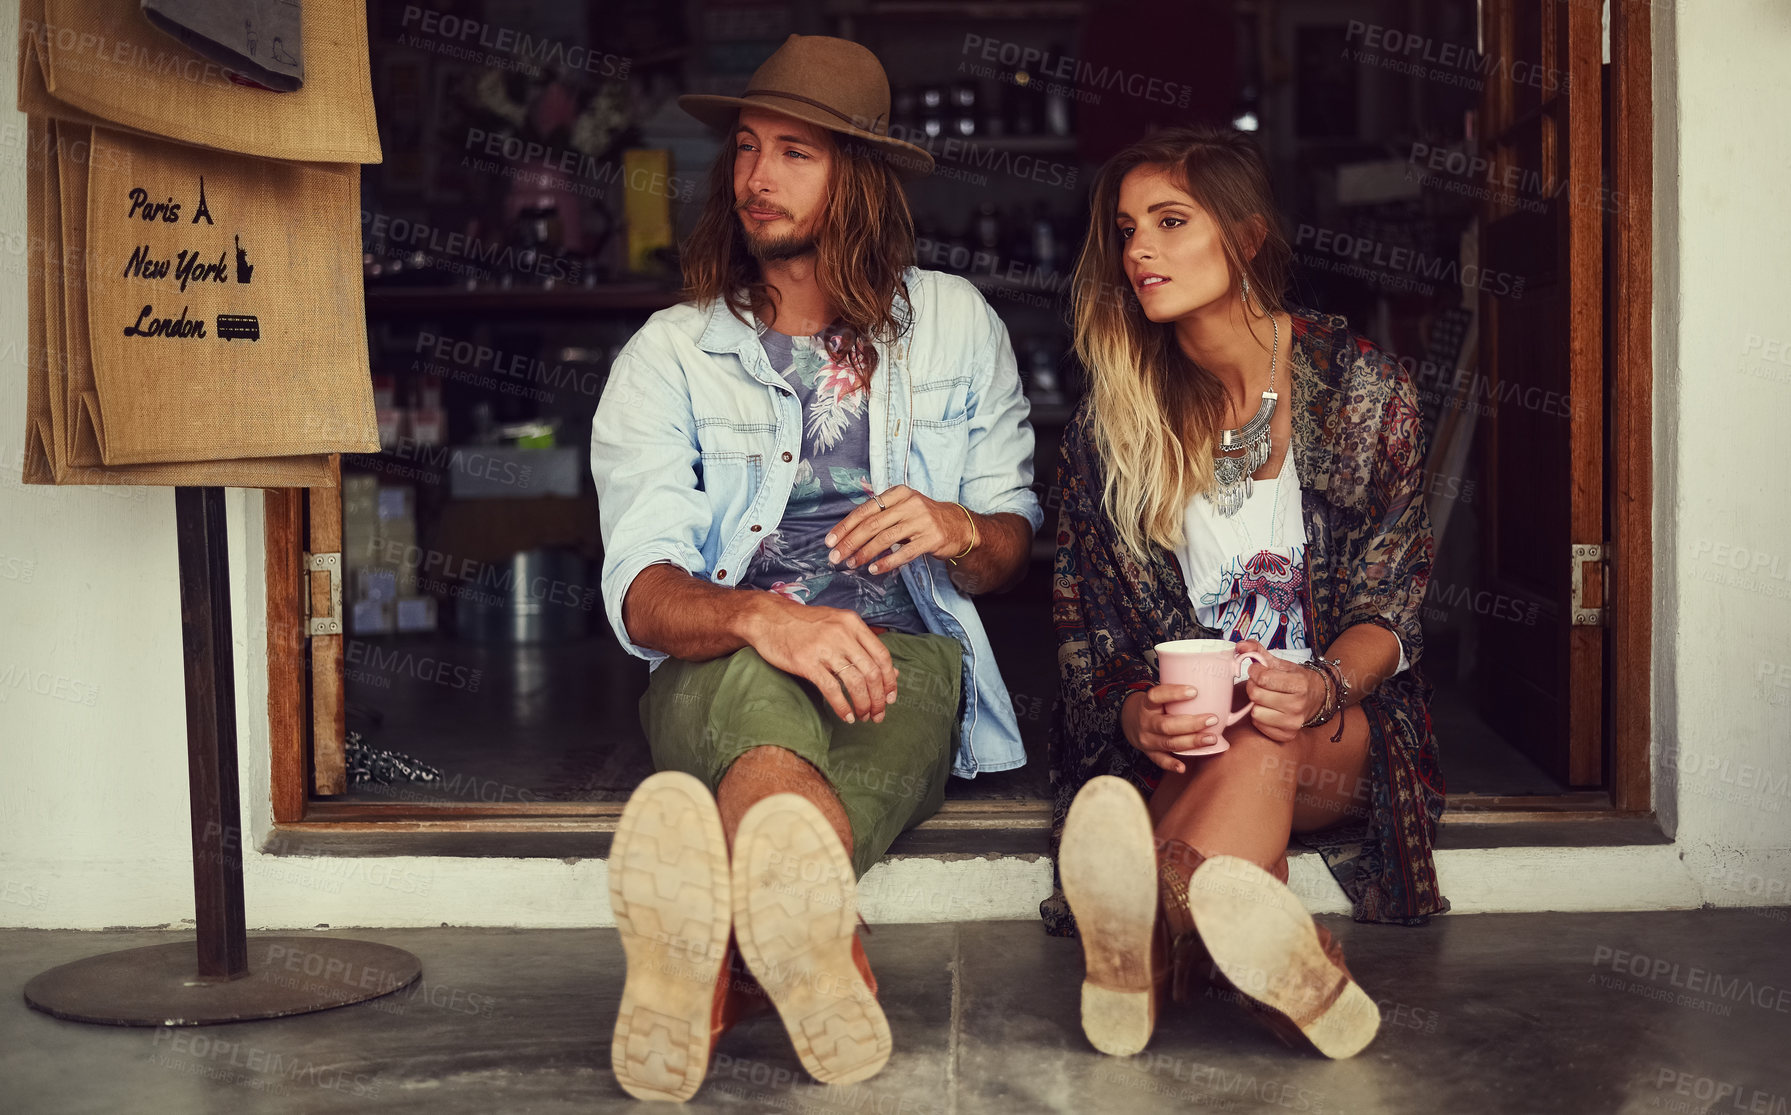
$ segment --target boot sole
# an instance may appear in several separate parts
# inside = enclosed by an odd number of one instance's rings
[[[626,977],[612,1043],[612,1067],[620,1087],[636,1099],[686,1101],[696,1093],[707,1073],[712,1040],[712,1012],[730,930],[731,890],[726,843],[718,811],[708,789],[694,777],[680,772],[659,772],[645,780],[629,799],[617,828],[608,862],[611,901],[626,960]]]
[[[1286,1016],[1321,1053],[1336,1060],[1354,1056],[1373,1040],[1381,1023],[1378,1008],[1371,998],[1329,960],[1318,940],[1315,925],[1296,894],[1260,867],[1237,857],[1220,855],[1208,858],[1192,875],[1188,888],[1190,911],[1202,940],[1218,969],[1240,992]]]
[[[1091,779],[1076,796],[1067,816],[1057,862],[1064,893],[1074,915],[1085,956],[1086,977],[1082,986],[1081,1015],[1084,1033],[1095,1048],[1110,1055],[1129,1056],[1145,1049],[1155,1026],[1155,1001],[1152,990],[1151,947],[1158,902],[1157,865],[1153,830],[1145,804],[1131,784],[1110,775]]]
[[[780,793],[758,801],[746,812],[736,833],[733,854],[733,904],[736,942],[742,956],[783,1020],[802,1065],[815,1080],[828,1084],[849,1084],[868,1079],[882,1069],[892,1052],[892,1039],[887,1018],[855,964],[856,883],[851,864],[836,833],[813,803],[796,794]]]

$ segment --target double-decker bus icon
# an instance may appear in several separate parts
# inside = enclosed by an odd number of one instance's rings
[[[258,318],[254,315],[244,314],[218,314],[216,321],[216,331],[219,338],[227,341],[233,339],[244,338],[258,342],[260,335]]]

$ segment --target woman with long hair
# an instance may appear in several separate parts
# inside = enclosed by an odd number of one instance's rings
[[[1040,907],[1053,934],[1081,934],[1088,968],[1082,996],[1084,1031],[1103,1052],[1129,1055],[1147,1043],[1162,993],[1234,998],[1291,1043],[1301,1038],[1332,1058],[1353,1055],[1375,1036],[1379,1011],[1345,968],[1339,947],[1287,887],[1286,846],[1293,835],[1318,848],[1362,921],[1420,924],[1445,909],[1430,855],[1444,794],[1428,712],[1419,615],[1435,546],[1423,497],[1423,436],[1413,386],[1397,362],[1336,318],[1284,304],[1290,261],[1261,152],[1240,132],[1202,127],[1154,132],[1105,165],[1093,187],[1091,229],[1073,276],[1076,349],[1089,374],[1089,393],[1063,436],[1053,605],[1061,680],[1051,739],[1059,891]],[[1200,685],[1226,688],[1221,707],[1231,706],[1230,673],[1189,686],[1161,682],[1157,646],[1186,639],[1225,666],[1249,666],[1240,697],[1252,703],[1236,724],[1186,712]]]

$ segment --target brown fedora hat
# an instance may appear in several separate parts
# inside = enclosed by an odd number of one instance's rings
[[[935,161],[922,147],[888,136],[890,93],[886,73],[875,55],[862,45],[840,38],[792,34],[754,73],[743,96],[687,95],[678,97],[678,106],[710,127],[731,129],[741,108],[754,108],[777,112],[864,141],[883,153],[899,176],[914,179],[930,173]]]

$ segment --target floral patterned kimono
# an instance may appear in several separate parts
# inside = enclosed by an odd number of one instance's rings
[[[1308,538],[1304,604],[1312,647],[1327,648],[1347,626],[1372,622],[1395,632],[1412,667],[1387,679],[1360,705],[1368,718],[1371,795],[1366,821],[1354,820],[1296,838],[1319,851],[1352,903],[1356,920],[1419,925],[1450,906],[1438,891],[1432,849],[1445,791],[1428,711],[1430,688],[1418,668],[1422,650],[1420,611],[1435,548],[1423,492],[1423,437],[1414,388],[1402,368],[1367,340],[1349,333],[1343,318],[1294,309],[1290,352],[1292,450],[1302,482],[1302,513]],[[1100,506],[1103,475],[1085,403],[1064,433],[1058,480],[1062,501],[1052,595],[1060,675],[1050,746],[1055,808],[1051,841],[1055,856],[1070,803],[1085,782],[1102,773],[1127,779],[1148,798],[1163,773],[1127,742],[1119,725],[1119,709],[1129,694],[1156,684],[1155,643],[1220,635],[1197,625],[1181,569],[1170,551],[1154,546],[1143,564],[1126,552]],[[1040,907],[1050,933],[1072,936],[1075,923],[1059,887]]]

